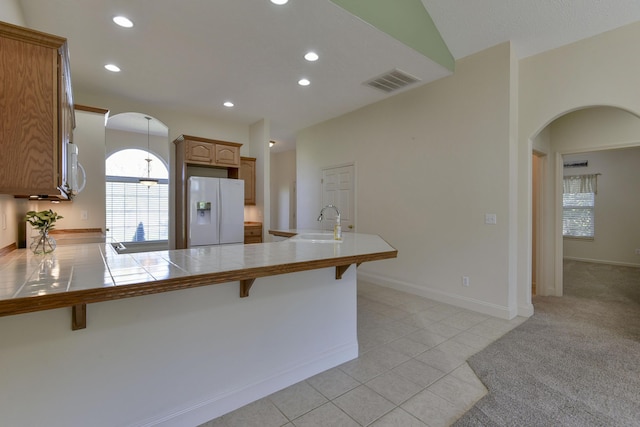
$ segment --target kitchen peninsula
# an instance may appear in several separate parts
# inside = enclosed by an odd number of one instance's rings
[[[3,361],[0,411],[8,425],[146,425],[196,425],[358,356],[356,313],[356,266],[363,262],[397,257],[397,251],[377,235],[349,234],[340,242],[295,239],[263,244],[217,246],[143,253],[118,254],[110,244],[86,244],[61,246],[50,255],[36,256],[23,248],[0,258],[0,315],[1,357]],[[70,313],[77,330],[68,328]]]

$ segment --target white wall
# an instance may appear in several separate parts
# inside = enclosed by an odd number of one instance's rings
[[[18,0],[0,0],[0,21],[11,23],[15,25],[25,26],[24,19],[22,9]]]
[[[245,206],[245,221],[254,221],[263,223],[263,243],[272,240],[268,232],[271,214],[270,178],[271,172],[269,145],[270,135],[270,122],[267,120],[260,120],[250,126],[250,142],[246,148],[245,155],[256,158],[256,206]]]
[[[15,243],[17,244],[18,238],[18,232],[19,224],[23,221],[24,215],[17,200],[12,197],[14,196],[0,195],[0,250]]]
[[[299,132],[297,142],[298,228],[312,228],[321,206],[320,171],[322,167],[353,161],[357,162],[357,231],[378,234],[399,250],[398,258],[362,266],[358,269],[360,276],[388,285],[506,318],[516,314],[510,301],[509,238],[510,179],[512,172],[510,168],[513,68],[510,44],[503,44],[458,61],[454,75]],[[484,225],[485,213],[497,213],[497,225]],[[461,287],[462,275],[470,276],[471,287]]]
[[[295,192],[296,170],[296,154],[295,150],[290,150],[285,152],[273,153],[271,155],[271,228],[278,229],[286,229],[295,228]]]
[[[147,152],[147,134],[145,134],[106,128],[106,153],[105,158],[117,151],[130,148],[136,148]],[[161,159],[168,170],[170,169],[169,148],[169,141],[167,136],[149,135],[149,151]]]
[[[551,147],[554,151],[568,154],[606,148],[629,147],[640,144],[640,118],[626,111],[613,107],[591,107],[566,114],[550,124],[550,141]]]

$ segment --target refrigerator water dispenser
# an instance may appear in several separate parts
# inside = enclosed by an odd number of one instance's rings
[[[196,201],[197,218],[196,220],[197,224],[211,224],[211,202],[206,202],[201,201],[197,202]]]

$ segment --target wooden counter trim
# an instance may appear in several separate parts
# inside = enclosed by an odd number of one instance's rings
[[[86,307],[81,307],[87,304],[161,293],[178,290],[225,283],[239,281],[241,296],[248,296],[248,293],[256,278],[331,267],[340,267],[344,271],[348,265],[397,257],[397,250],[367,254],[324,259],[221,272],[179,277],[143,283],[111,286],[82,290],[63,292],[37,296],[17,298],[0,301],[0,316],[6,316],[68,307],[72,307],[72,329],[81,329],[86,326]]]
[[[0,257],[4,256],[13,251],[17,249],[17,246],[15,242],[2,248],[0,248]]]
[[[252,286],[255,281],[255,279],[247,279],[245,280],[240,280],[240,298],[245,298],[249,296],[249,292]]]
[[[86,304],[80,304],[72,306],[72,330],[86,329]]]
[[[347,264],[345,265],[340,265],[336,266],[336,270],[335,277],[336,280],[341,280],[342,278],[342,276],[351,265],[352,264]],[[360,263],[356,264],[359,265],[359,264]]]
[[[269,234],[280,237],[284,237],[288,238],[293,237],[297,235],[297,233],[293,232],[284,231],[278,230],[271,230],[271,228],[268,232]]]
[[[102,233],[102,229],[100,228],[84,228],[82,229],[55,229],[50,231],[49,234],[63,234],[84,233]]]
[[[75,104],[74,106],[74,110],[78,111],[82,111],[100,114],[105,115],[109,113],[109,111],[110,110],[101,108],[88,106],[79,104]]]

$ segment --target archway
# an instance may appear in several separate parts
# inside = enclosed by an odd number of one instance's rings
[[[562,185],[564,156],[608,150],[635,147],[640,147],[640,120],[636,114],[622,108],[610,106],[589,106],[584,108],[574,109],[558,115],[531,138],[528,156],[531,165],[534,153],[544,156],[543,166],[540,170],[542,190],[539,192],[544,208],[537,210],[540,214],[535,225],[531,225],[530,230],[537,230],[536,235],[530,234],[532,253],[534,247],[538,247],[535,265],[537,270],[531,273],[537,277],[538,294],[561,296],[563,292],[562,276],[563,272],[564,242],[562,230]],[[530,184],[533,187],[533,177]]]
[[[152,117],[141,113],[124,113],[112,116],[107,123],[105,168],[106,172],[106,203],[107,235],[112,239],[119,242],[134,242],[148,246],[153,242],[154,248],[167,248],[170,230],[169,211],[169,154],[168,129],[163,123]]]

